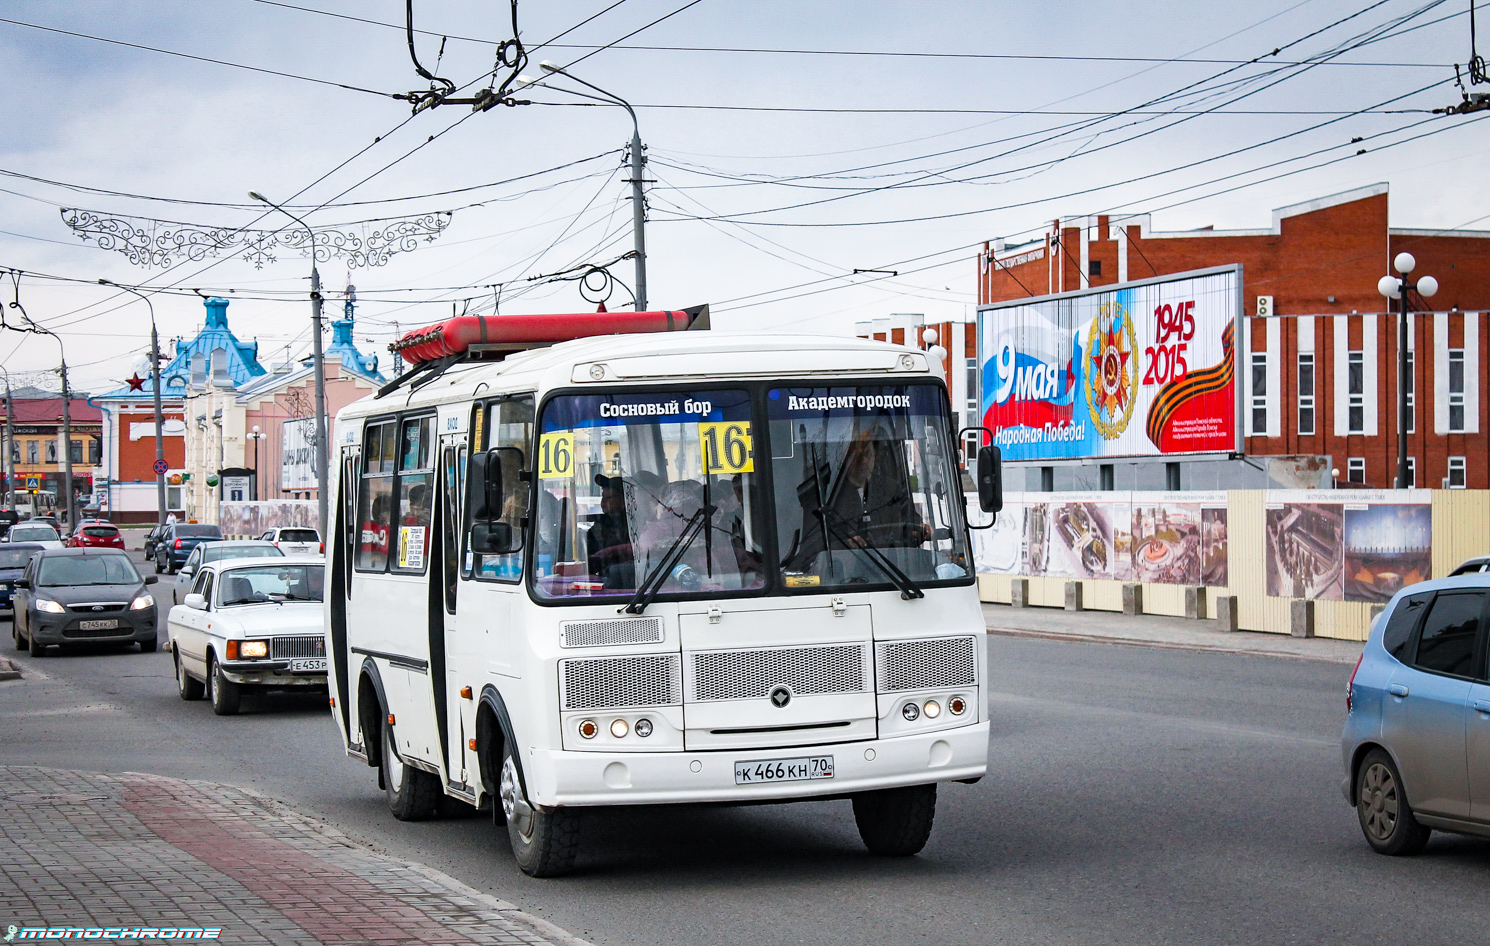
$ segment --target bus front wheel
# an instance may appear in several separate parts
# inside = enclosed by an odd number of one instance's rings
[[[569,872],[578,852],[581,813],[574,809],[533,806],[528,801],[510,744],[504,746],[498,797],[506,822],[510,844],[519,867],[527,875],[537,877],[554,877]]]
[[[861,839],[872,854],[883,856],[909,856],[920,852],[928,841],[935,815],[936,787],[935,783],[859,793],[853,796],[853,810]]]

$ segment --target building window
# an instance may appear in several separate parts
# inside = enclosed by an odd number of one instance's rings
[[[48,439],[46,442],[45,453],[47,463],[56,463],[58,459],[58,455],[57,444],[55,440]]]
[[[1348,432],[1354,434],[1364,433],[1364,359],[1362,351],[1349,351],[1348,356],[1347,388],[1348,402]]]
[[[26,462],[30,464],[35,464],[39,462],[39,454],[38,441],[34,440],[27,440],[27,458]]]
[[[1404,385],[1405,389],[1407,406],[1407,418],[1406,433],[1415,433],[1415,417],[1416,413],[1415,396],[1415,352],[1410,350],[1406,353],[1407,357],[1406,377]]]
[[[1416,487],[1416,458],[1410,455],[1407,459],[1407,482],[1404,486],[1408,488]]]
[[[1315,366],[1313,353],[1299,353],[1298,358],[1298,434],[1303,435],[1313,435],[1315,431],[1315,387],[1314,376]]]
[[[1365,470],[1365,457],[1349,457],[1347,463],[1347,483],[1364,485],[1366,481]]]
[[[70,442],[70,462],[77,464],[81,464],[83,460],[82,442],[78,440],[74,440]]]
[[[1266,435],[1268,431],[1267,414],[1267,356],[1265,352],[1254,352],[1252,356],[1252,384],[1251,388],[1252,406],[1252,434],[1257,435]]]
[[[88,441],[89,447],[89,464],[96,466],[101,462],[101,442],[97,439],[91,439]]]
[[[1102,264],[1100,260],[1089,260],[1088,266],[1089,270],[1089,276],[1102,276]]]
[[[1467,485],[1465,456],[1450,456],[1448,460],[1448,474],[1445,485],[1451,489],[1465,489]]]
[[[978,362],[975,356],[965,359],[965,408],[970,412],[970,416],[976,417],[980,409]]]
[[[1463,432],[1465,428],[1465,361],[1463,349],[1451,349],[1448,354],[1448,427],[1450,432]]]

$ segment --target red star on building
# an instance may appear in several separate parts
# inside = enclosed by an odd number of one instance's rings
[[[136,371],[133,376],[126,381],[131,391],[143,391],[143,387],[147,379],[141,378]]]

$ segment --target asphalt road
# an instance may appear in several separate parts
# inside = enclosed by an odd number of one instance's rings
[[[0,762],[116,772],[138,771],[232,783],[277,796],[396,856],[424,862],[599,944],[667,944],[1180,943],[1462,942],[1483,924],[1490,841],[1439,835],[1416,859],[1387,859],[1370,852],[1338,790],[1346,666],[1322,662],[994,637],[990,639],[991,772],[980,784],[942,786],[932,841],[916,859],[881,860],[863,852],[847,801],[741,808],[623,809],[591,813],[575,875],[547,882],[525,878],[513,865],[504,833],[479,816],[405,825],[389,815],[372,770],[344,757],[322,696],[249,698],[240,717],[215,718],[207,703],[177,699],[168,655],[104,649],[34,660],[14,654],[27,679],[0,684]]]

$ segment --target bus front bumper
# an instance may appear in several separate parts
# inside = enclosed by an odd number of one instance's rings
[[[979,778],[986,773],[990,723],[985,721],[954,729],[874,740],[802,747],[696,752],[616,753],[529,749],[523,769],[529,795],[537,805],[566,807],[684,803],[761,802],[835,796],[884,788]],[[834,777],[812,780],[735,784],[735,762],[792,759],[817,756],[833,756]]]

